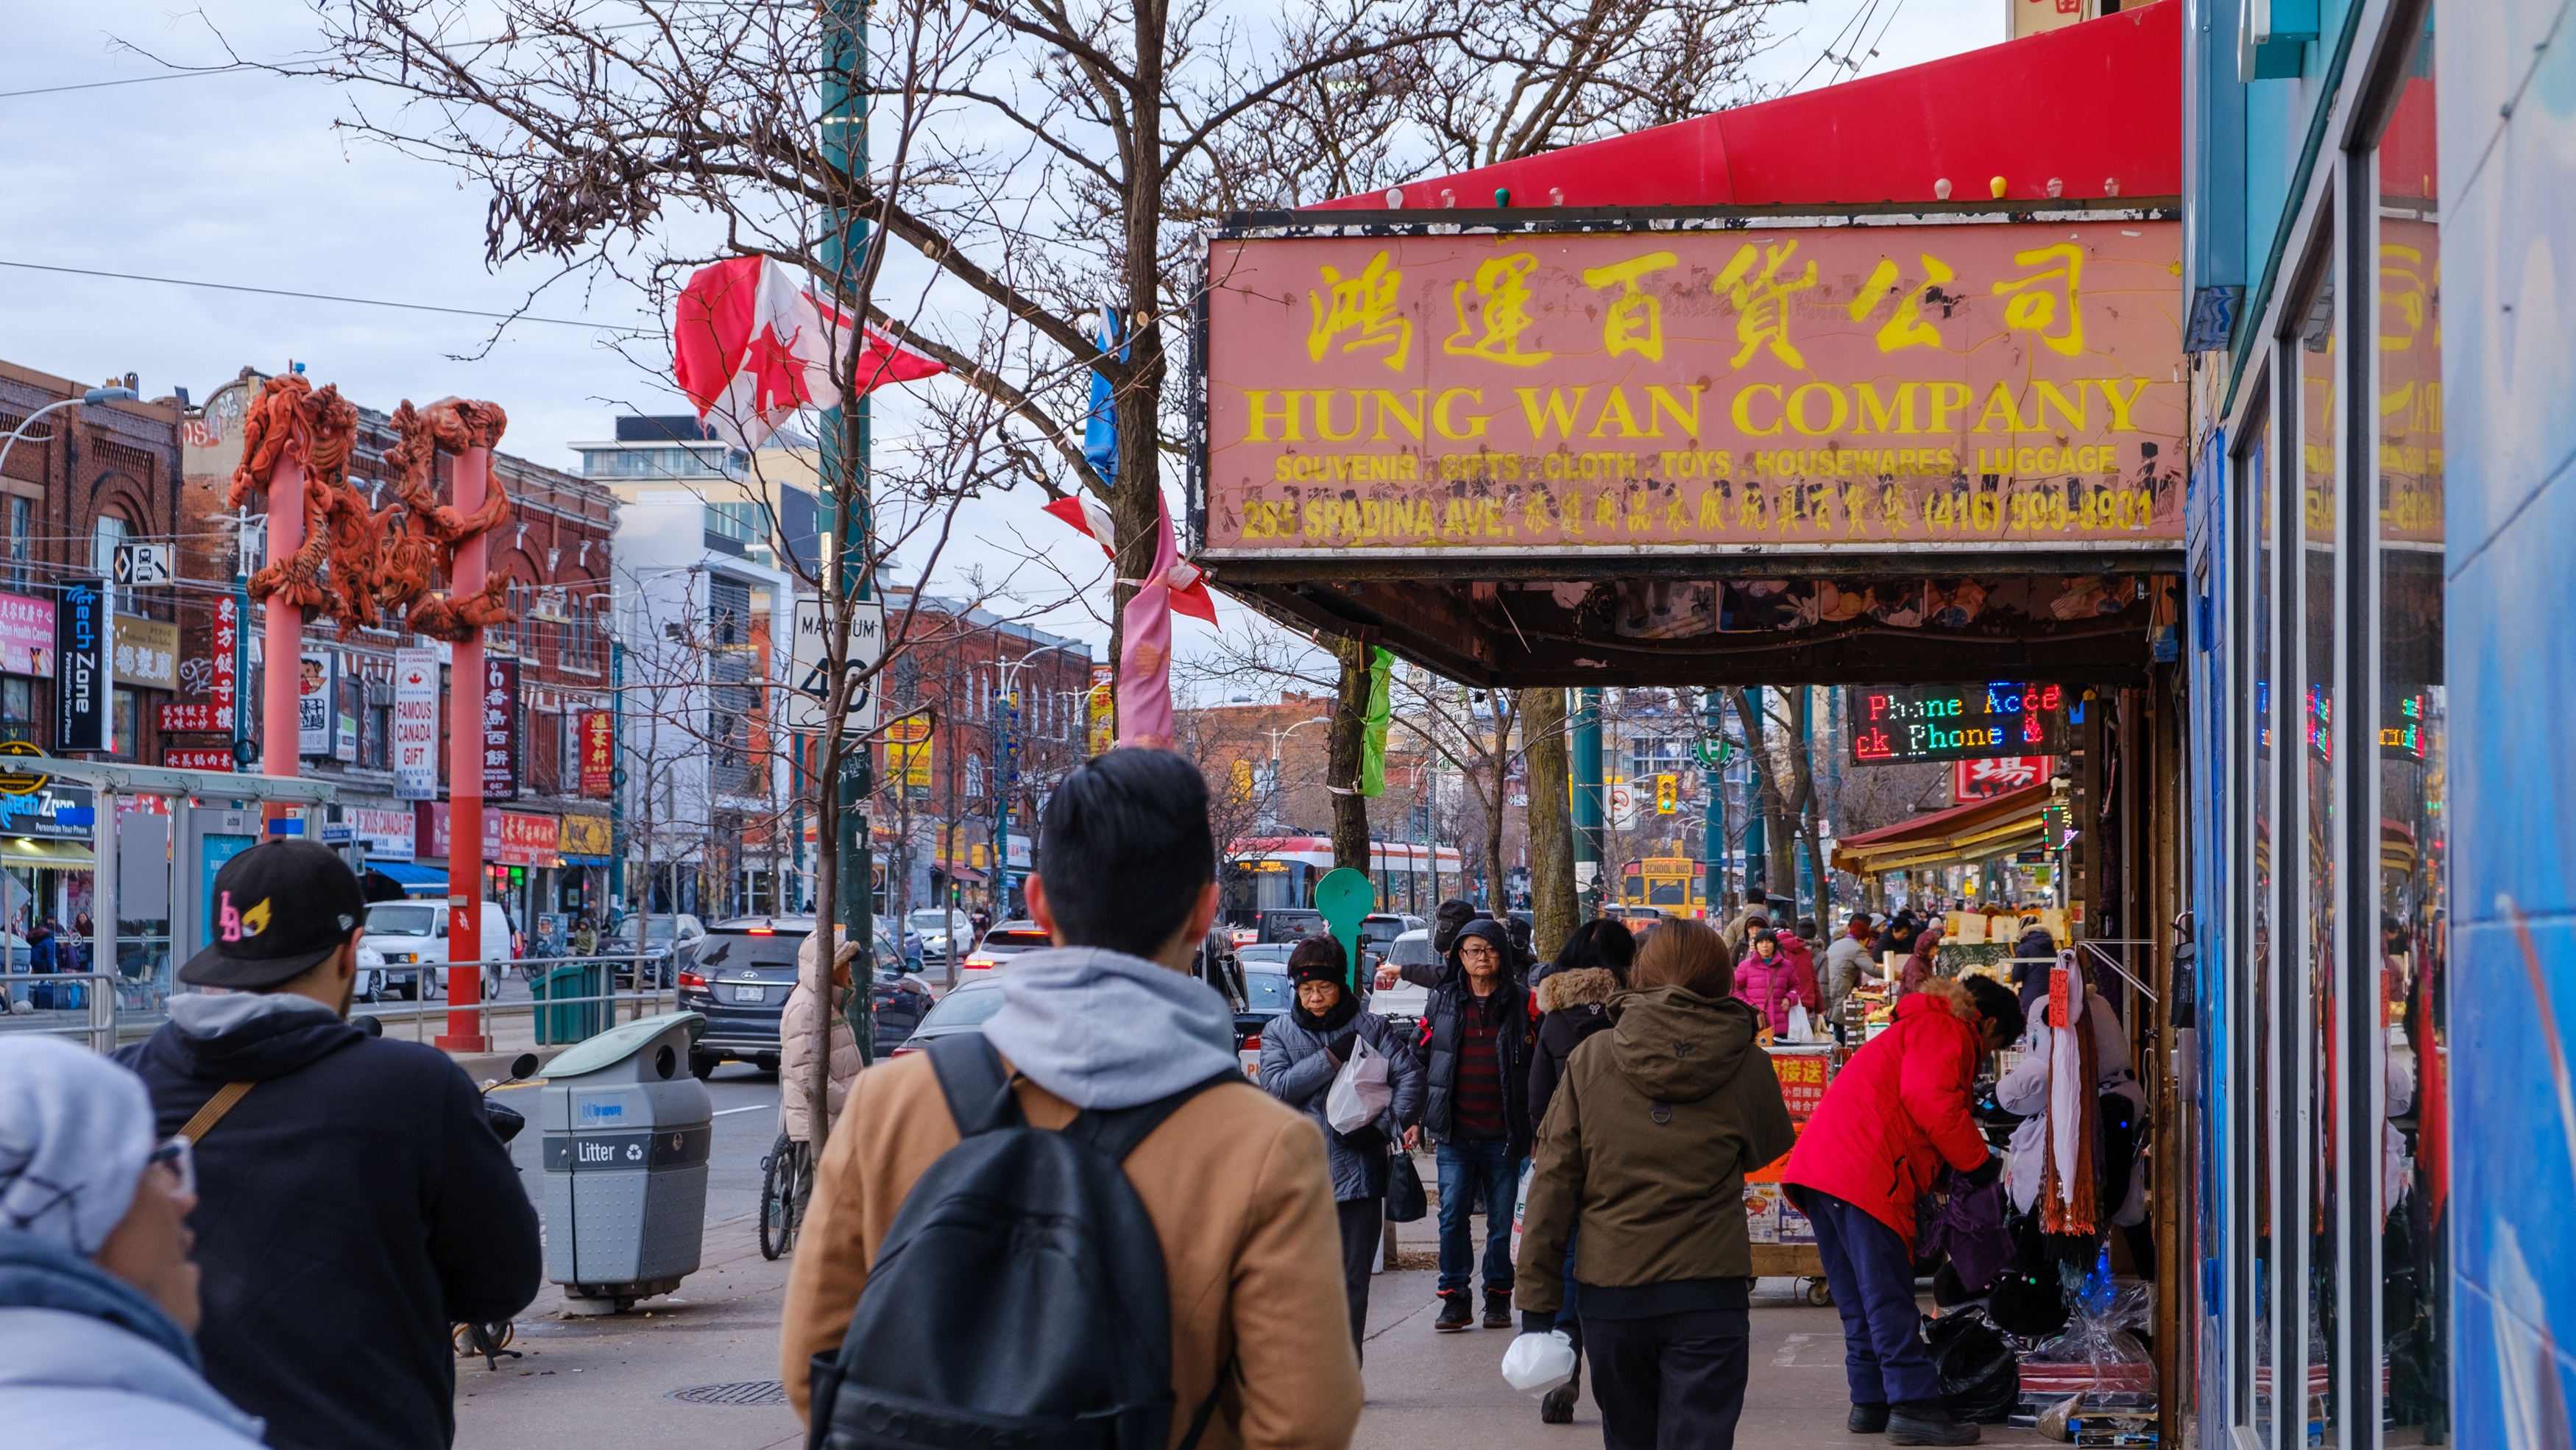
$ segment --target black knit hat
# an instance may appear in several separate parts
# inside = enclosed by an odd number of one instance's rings
[[[1308,981],[1328,981],[1347,990],[1349,985],[1345,954],[1341,943],[1330,935],[1316,934],[1302,938],[1292,950],[1288,963],[1288,974],[1293,987]]]

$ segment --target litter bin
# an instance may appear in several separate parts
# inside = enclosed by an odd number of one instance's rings
[[[705,1031],[705,1019],[697,1012],[675,1012],[623,1024],[572,1047],[549,1063],[540,1103],[544,1165],[545,1254],[548,1279],[564,1286],[567,1315],[623,1312],[638,1300],[671,1291],[700,1265],[712,1128],[711,1098],[687,1067],[690,1047]]]
[[[559,961],[544,968],[531,982],[532,996],[541,1004],[534,1009],[534,1032],[538,1045],[563,1045],[581,1042],[604,1031],[611,1017],[610,1004],[605,1001],[605,964],[595,961]]]

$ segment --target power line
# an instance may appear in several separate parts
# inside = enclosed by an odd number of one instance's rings
[[[175,71],[165,74],[1,92],[0,99],[59,93],[237,72],[257,68],[246,64],[234,64],[203,69]]]
[[[640,329],[596,322],[374,299],[370,299],[186,279],[178,279],[2,260],[0,266],[65,274],[264,295],[514,321],[578,327],[643,335]]]

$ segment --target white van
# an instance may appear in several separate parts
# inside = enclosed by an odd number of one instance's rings
[[[449,911],[443,900],[434,898],[379,902],[369,906],[359,943],[356,994],[362,1001],[381,1001],[388,994],[409,1000],[423,996],[423,965],[435,966],[434,988],[442,999],[447,992],[447,963],[461,958],[448,949]],[[502,902],[484,901],[479,916],[481,950],[461,959],[494,963],[513,959],[514,927]],[[489,1001],[498,991],[498,968],[487,964],[483,969],[483,999]]]

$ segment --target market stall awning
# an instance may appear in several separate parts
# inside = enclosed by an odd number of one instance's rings
[[[1839,839],[1832,854],[1832,867],[1860,875],[1945,866],[1989,860],[2044,844],[2043,814],[2052,797],[2052,785],[2044,782],[1991,799],[1967,803],[1897,824]]]
[[[447,870],[420,866],[410,863],[375,860],[367,861],[368,870],[385,876],[401,886],[407,894],[446,894],[449,879]]]
[[[48,869],[92,869],[95,865],[95,857],[89,848],[71,842],[26,838],[0,838],[0,864],[27,866]]]

